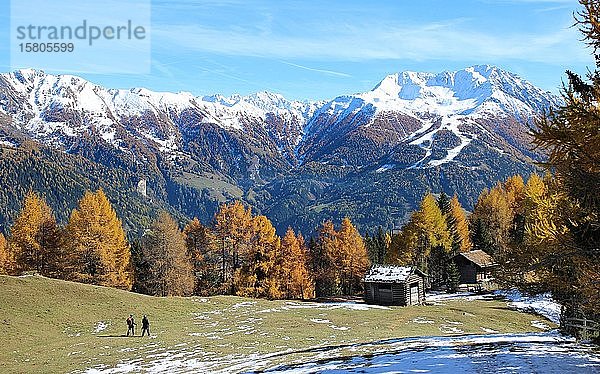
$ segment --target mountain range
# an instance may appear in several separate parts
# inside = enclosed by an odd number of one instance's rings
[[[389,229],[401,225],[427,191],[457,193],[465,208],[470,209],[481,190],[514,173],[528,175],[536,170],[535,163],[545,156],[531,147],[529,131],[536,117],[560,104],[560,98],[542,90],[514,74],[490,65],[477,65],[453,72],[431,73],[405,72],[387,76],[369,92],[340,96],[325,101],[291,101],[276,93],[261,92],[246,96],[195,96],[189,93],[154,92],[140,87],[128,90],[109,89],[72,75],[50,75],[38,70],[21,70],[0,75],[0,186],[0,225],[10,224],[25,192],[31,188],[44,194],[60,219],[64,221],[84,190],[103,187],[131,232],[143,230],[157,210],[166,209],[182,219],[196,216],[208,223],[220,203],[239,198],[272,220],[280,232],[290,225],[309,235],[322,220],[350,216],[364,232],[380,225]]]

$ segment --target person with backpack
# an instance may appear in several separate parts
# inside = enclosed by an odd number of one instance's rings
[[[132,336],[136,335],[135,334],[135,330],[136,322],[135,324],[134,318],[132,314],[131,313],[127,319],[128,330],[127,331],[127,335],[128,337],[131,331]]]
[[[143,338],[145,331],[149,337],[150,336],[149,327],[149,321],[146,315],[143,315],[142,324],[142,336]]]

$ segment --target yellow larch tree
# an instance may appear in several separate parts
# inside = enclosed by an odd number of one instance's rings
[[[417,250],[415,249],[417,242],[417,233],[410,220],[409,223],[403,227],[401,231],[393,236],[386,256],[385,263],[390,264],[403,266],[412,264],[413,254]]]
[[[267,297],[273,299],[281,298],[281,293],[278,286],[276,262],[280,245],[280,238],[277,236],[276,231],[271,222],[266,216],[261,215],[252,218],[252,227],[250,239],[250,244],[247,251],[241,256],[240,263],[240,268],[236,270],[235,278],[236,294],[240,296],[257,297]]]
[[[421,202],[420,209],[414,213],[409,224],[408,228],[415,231],[412,237],[417,241],[412,245],[415,249],[412,262],[422,270],[426,272],[436,271],[440,269],[433,269],[437,264],[430,264],[431,255],[434,250],[441,254],[449,252],[451,245],[451,239],[446,222],[438,205],[432,194],[428,193]]]
[[[29,192],[24,199],[23,206],[12,227],[9,242],[11,256],[14,260],[15,270],[18,274],[24,271],[35,271],[46,276],[56,277],[62,275],[62,266],[64,262],[62,256],[63,251],[60,232],[52,212],[44,199],[34,192]]]
[[[13,274],[14,268],[14,263],[13,259],[12,254],[9,250],[9,246],[4,234],[0,233],[0,274],[5,275],[9,275]]]
[[[489,255],[501,257],[506,250],[511,236],[511,229],[513,225],[515,213],[502,183],[499,183],[491,189],[482,191],[475,206],[471,219],[471,224],[473,231],[474,246],[478,249],[485,250]]]
[[[103,191],[101,189],[96,192],[87,191],[71,214],[66,230],[70,251],[72,278],[77,281],[130,290],[133,282],[133,271],[131,261],[131,251],[121,222]]]
[[[290,226],[281,241],[281,249],[279,255],[278,267],[280,288],[283,298],[290,299],[303,299],[312,297],[314,292],[314,286],[308,270],[308,256],[307,249],[301,234],[296,235]]]
[[[449,216],[450,216],[448,228],[452,237],[452,248],[454,252],[466,252],[471,250],[472,246],[467,218],[465,212],[458,199],[457,195],[454,195],[450,202],[450,207]]]
[[[333,252],[331,260],[335,264],[339,270],[339,274],[340,288],[344,294],[351,295],[361,287],[361,281],[370,264],[364,240],[349,218],[345,217],[342,221],[340,229],[337,233],[337,250]]]
[[[337,283],[336,278],[335,266],[332,260],[332,254],[337,251],[337,233],[331,219],[323,222],[318,231],[318,236],[314,244],[311,248],[311,268],[313,276],[315,280],[315,289],[317,297],[325,296],[329,296],[339,292],[336,288]]]
[[[506,197],[509,204],[514,212],[520,212],[522,205],[523,195],[525,184],[522,176],[517,174],[512,176],[508,177],[504,183],[504,188],[506,193]]]
[[[235,286],[233,280],[235,272],[241,265],[241,260],[245,255],[249,248],[253,224],[252,216],[250,208],[246,209],[241,202],[237,201],[232,203],[221,205],[214,218],[214,230],[216,238],[216,245],[220,254],[220,262],[221,292],[235,294]]]

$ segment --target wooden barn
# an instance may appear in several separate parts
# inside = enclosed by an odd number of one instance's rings
[[[401,306],[422,304],[425,299],[425,283],[426,275],[422,272],[414,267],[408,266],[402,267],[377,265],[372,267],[367,273],[364,280],[365,300],[367,303],[384,305],[401,305]]]
[[[460,284],[479,284],[492,278],[492,272],[497,266],[497,264],[489,254],[481,250],[473,250],[473,251],[461,253],[455,256],[453,259],[459,269],[460,275]]]

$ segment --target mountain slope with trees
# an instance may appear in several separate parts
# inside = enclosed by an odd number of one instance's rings
[[[70,191],[77,195],[102,186],[127,226],[140,233],[152,224],[143,212],[167,209],[181,222],[195,216],[207,225],[221,203],[240,199],[271,219],[281,236],[289,225],[311,236],[323,220],[350,217],[362,231],[381,225],[388,229],[402,225],[427,191],[443,191],[450,196],[458,193],[462,205],[471,209],[480,190],[515,174],[528,175],[535,170],[533,162],[543,157],[543,152],[531,151],[529,129],[536,117],[561,101],[511,73],[490,65],[476,65],[456,72],[428,73],[403,72],[386,77],[371,91],[320,102],[289,101],[279,95],[263,92],[248,96],[194,96],[188,93],[159,93],[139,88],[128,90],[107,89],[71,75],[54,76],[30,69],[0,75],[0,144],[3,154],[0,169],[0,180],[19,180],[19,184],[0,192],[0,200],[5,202],[0,223],[10,224],[29,187],[45,195],[59,222],[64,222],[74,207]],[[137,202],[131,206],[121,203],[126,195]]]

